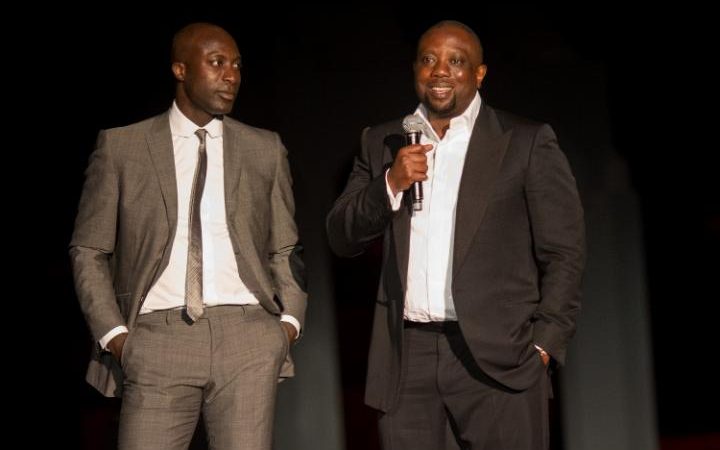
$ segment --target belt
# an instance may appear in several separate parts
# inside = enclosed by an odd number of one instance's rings
[[[458,321],[444,321],[422,322],[418,322],[406,320],[404,322],[404,328],[409,329],[409,328],[416,329],[422,331],[432,332],[437,333],[446,333],[460,330],[459,329]]]

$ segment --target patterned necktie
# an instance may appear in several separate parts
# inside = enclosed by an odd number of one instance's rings
[[[202,229],[200,213],[201,200],[205,184],[207,160],[206,147],[206,137],[207,131],[199,128],[195,133],[200,141],[198,160],[191,193],[189,215],[189,237],[185,292],[187,315],[194,321],[200,318],[203,313],[203,292],[202,241]]]

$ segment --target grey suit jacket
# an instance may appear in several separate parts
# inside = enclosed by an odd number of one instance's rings
[[[168,264],[177,223],[177,191],[172,142],[168,112],[130,126],[102,131],[99,135],[96,150],[91,155],[70,247],[76,291],[92,335],[96,341],[116,326],[125,325],[132,329],[145,296]],[[293,315],[303,325],[306,301],[296,227],[294,221],[294,203],[286,151],[277,134],[246,125],[224,116],[224,177],[227,224],[241,279],[269,313]],[[105,395],[120,396],[123,372],[110,354],[95,350],[87,374],[87,381]],[[292,366],[288,360],[280,376],[291,376]]]
[[[573,175],[550,127],[501,112],[483,104],[473,129],[460,183],[456,210],[451,289],[460,327],[474,359],[484,372],[511,389],[522,390],[533,384],[544,369],[533,344],[541,345],[559,364],[564,362],[567,344],[575,329],[575,319],[580,307],[580,287],[585,258],[583,213]],[[361,154],[357,157],[346,187],[328,215],[327,228],[331,247],[338,255],[351,256],[359,254],[370,241],[384,236],[381,278],[377,296],[367,378],[366,401],[370,406],[387,411],[396,404],[400,380],[404,297],[408,266],[411,208],[409,201],[397,212],[392,212],[386,190],[384,175],[398,149],[404,145],[401,120],[364,130]]]

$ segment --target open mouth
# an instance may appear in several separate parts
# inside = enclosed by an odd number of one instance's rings
[[[446,86],[433,86],[428,90],[432,97],[440,99],[448,98],[452,92],[452,87]]]

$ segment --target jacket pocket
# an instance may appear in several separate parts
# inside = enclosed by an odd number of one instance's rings
[[[123,347],[121,351],[120,360],[120,365],[124,372],[126,367],[129,351],[129,346],[132,341],[135,334],[136,330],[130,330],[127,334]]]

